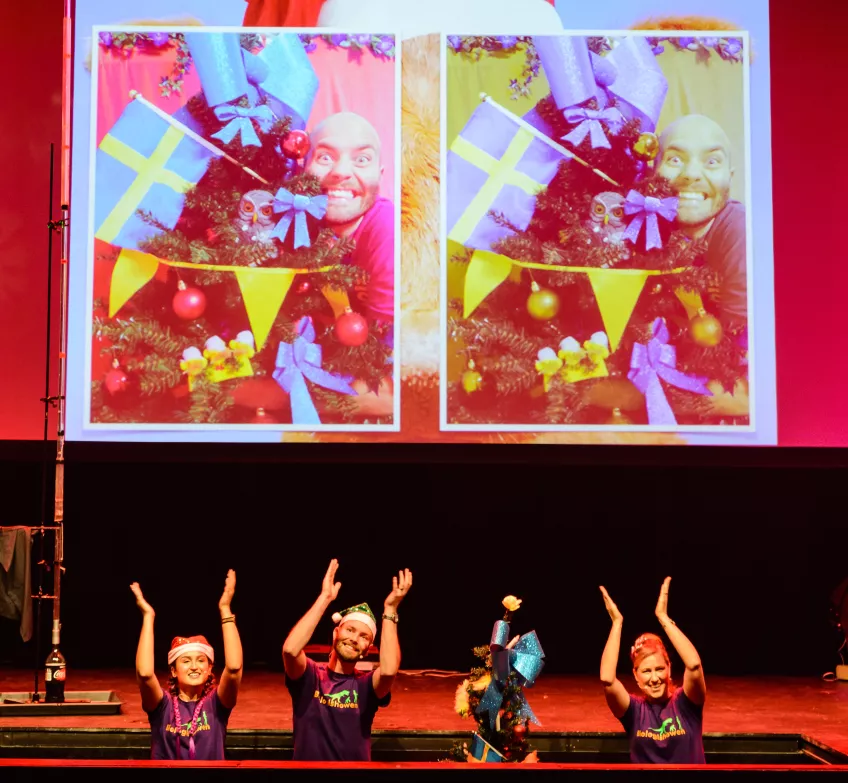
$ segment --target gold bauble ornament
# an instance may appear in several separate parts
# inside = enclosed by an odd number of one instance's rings
[[[705,347],[713,347],[717,345],[721,342],[723,335],[723,329],[719,320],[702,309],[700,309],[698,315],[693,318],[690,323],[690,333],[694,341],[699,345]]]
[[[641,134],[633,147],[633,151],[637,158],[644,161],[650,161],[655,159],[659,150],[659,140],[656,134],[648,132]]]
[[[611,425],[616,425],[621,426],[632,425],[633,421],[629,417],[624,414],[620,408],[613,408],[612,413],[607,423]]]
[[[475,364],[472,359],[468,364],[468,368],[462,375],[461,380],[464,391],[469,394],[479,390],[482,383],[482,375],[475,369]]]
[[[549,320],[555,317],[559,311],[560,303],[558,295],[552,291],[540,288],[534,281],[531,285],[532,292],[527,301],[527,310],[531,317],[537,320]]]

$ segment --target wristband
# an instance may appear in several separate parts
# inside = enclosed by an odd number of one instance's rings
[[[222,624],[231,623],[235,623],[235,614],[230,616],[222,619],[221,622]]]
[[[384,613],[381,619],[388,620],[395,623],[396,624],[398,624],[399,620],[398,615],[396,614],[389,615]]]

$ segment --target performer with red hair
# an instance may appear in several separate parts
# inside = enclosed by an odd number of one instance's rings
[[[136,671],[142,704],[151,725],[151,759],[223,760],[227,726],[230,714],[236,703],[242,675],[243,657],[240,638],[230,606],[235,588],[235,571],[229,570],[219,604],[224,644],[224,667],[219,685],[213,673],[214,651],[204,636],[174,637],[168,656],[170,675],[168,690],[164,691],[154,672],[154,610],[144,597],[138,582],[130,586],[143,616],[136,661]]]
[[[613,625],[602,656],[600,674],[608,706],[613,714],[621,723],[630,740],[630,758],[632,763],[691,764],[705,764],[702,734],[703,712],[706,690],[700,658],[693,644],[667,615],[668,594],[671,577],[667,577],[663,583],[655,613],[685,666],[682,688],[675,688],[672,681],[669,655],[661,638],[651,632],[641,635],[630,650],[634,677],[642,694],[638,696],[630,694],[616,676],[620,645],[623,616],[605,588],[599,587]]]

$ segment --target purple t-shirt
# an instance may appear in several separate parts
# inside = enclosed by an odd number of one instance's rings
[[[355,242],[355,248],[348,258],[351,263],[369,274],[368,285],[357,287],[352,297],[359,303],[359,307],[353,307],[362,312],[370,319],[380,321],[392,321],[394,317],[395,213],[394,204],[388,199],[381,196],[365,214],[362,221],[351,237]]]
[[[339,674],[329,670],[328,665],[307,659],[307,669],[300,679],[292,680],[286,675],[286,684],[293,703],[294,747],[293,761],[371,761],[371,728],[378,708],[388,706],[391,693],[379,701],[373,687],[373,672],[356,671],[351,675]]]
[[[705,764],[702,734],[703,718],[703,707],[695,704],[686,696],[682,688],[677,688],[665,704],[656,704],[646,701],[643,697],[631,695],[628,708],[624,715],[619,719],[630,740],[630,760],[636,764]]]
[[[198,727],[194,737],[195,747],[195,760],[223,760],[228,720],[232,710],[224,706],[219,700],[216,689],[204,702],[198,722]],[[176,740],[177,730],[174,726],[173,698],[167,691],[157,707],[148,714],[151,730],[151,759],[156,760],[173,760],[177,759],[176,748]],[[181,724],[179,728],[180,760],[190,760],[189,741],[189,730],[198,701],[189,702],[178,700]]]

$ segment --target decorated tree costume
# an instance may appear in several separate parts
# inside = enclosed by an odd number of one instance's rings
[[[459,686],[456,694],[455,709],[462,718],[473,717],[477,724],[469,752],[466,743],[457,743],[452,750],[452,760],[491,763],[514,762],[532,763],[539,760],[526,739],[529,722],[540,724],[526,700],[523,690],[534,685],[544,665],[544,654],[535,631],[509,639],[510,625],[513,613],[520,607],[521,600],[508,595],[503,602],[506,611],[503,619],[495,623],[489,645],[475,648],[473,653],[481,662]]]
[[[393,365],[392,324],[369,322],[351,309],[346,290],[367,283],[366,272],[344,261],[355,245],[319,224],[328,203],[316,178],[301,170],[310,145],[305,129],[319,83],[305,51],[314,46],[311,36],[263,36],[197,32],[169,36],[178,51],[178,76],[195,66],[204,89],[171,118],[137,94],[99,146],[97,154],[96,265],[113,264],[107,297],[94,302],[93,357],[108,362],[104,376],[93,370],[91,415],[94,422],[194,423],[292,423],[305,426],[352,421],[353,380],[362,379],[375,390]],[[357,36],[332,45],[369,49],[376,57],[394,57],[392,37]],[[159,85],[164,93],[182,88],[172,74]],[[131,46],[135,38],[113,34],[107,44]],[[132,195],[143,177],[148,188]]]
[[[676,224],[677,200],[668,181],[654,174],[651,164],[659,151],[655,129],[668,85],[654,57],[667,44],[736,62],[742,59],[741,39],[651,38],[630,36],[617,40],[571,36],[502,39],[451,37],[452,56],[482,57],[523,50],[527,63],[522,78],[509,85],[516,96],[525,95],[542,68],[552,91],[521,119],[483,95],[481,104],[448,151],[448,239],[464,247],[448,261],[466,265],[463,299],[449,303],[448,337],[450,354],[464,356],[465,371],[450,384],[447,419],[454,424],[583,425],[659,425],[748,424],[748,416],[721,419],[712,409],[708,382],[719,382],[728,392],[747,379],[747,323],[718,317],[721,303],[712,295],[723,285],[720,273],[704,264],[705,240],[690,240]]]

